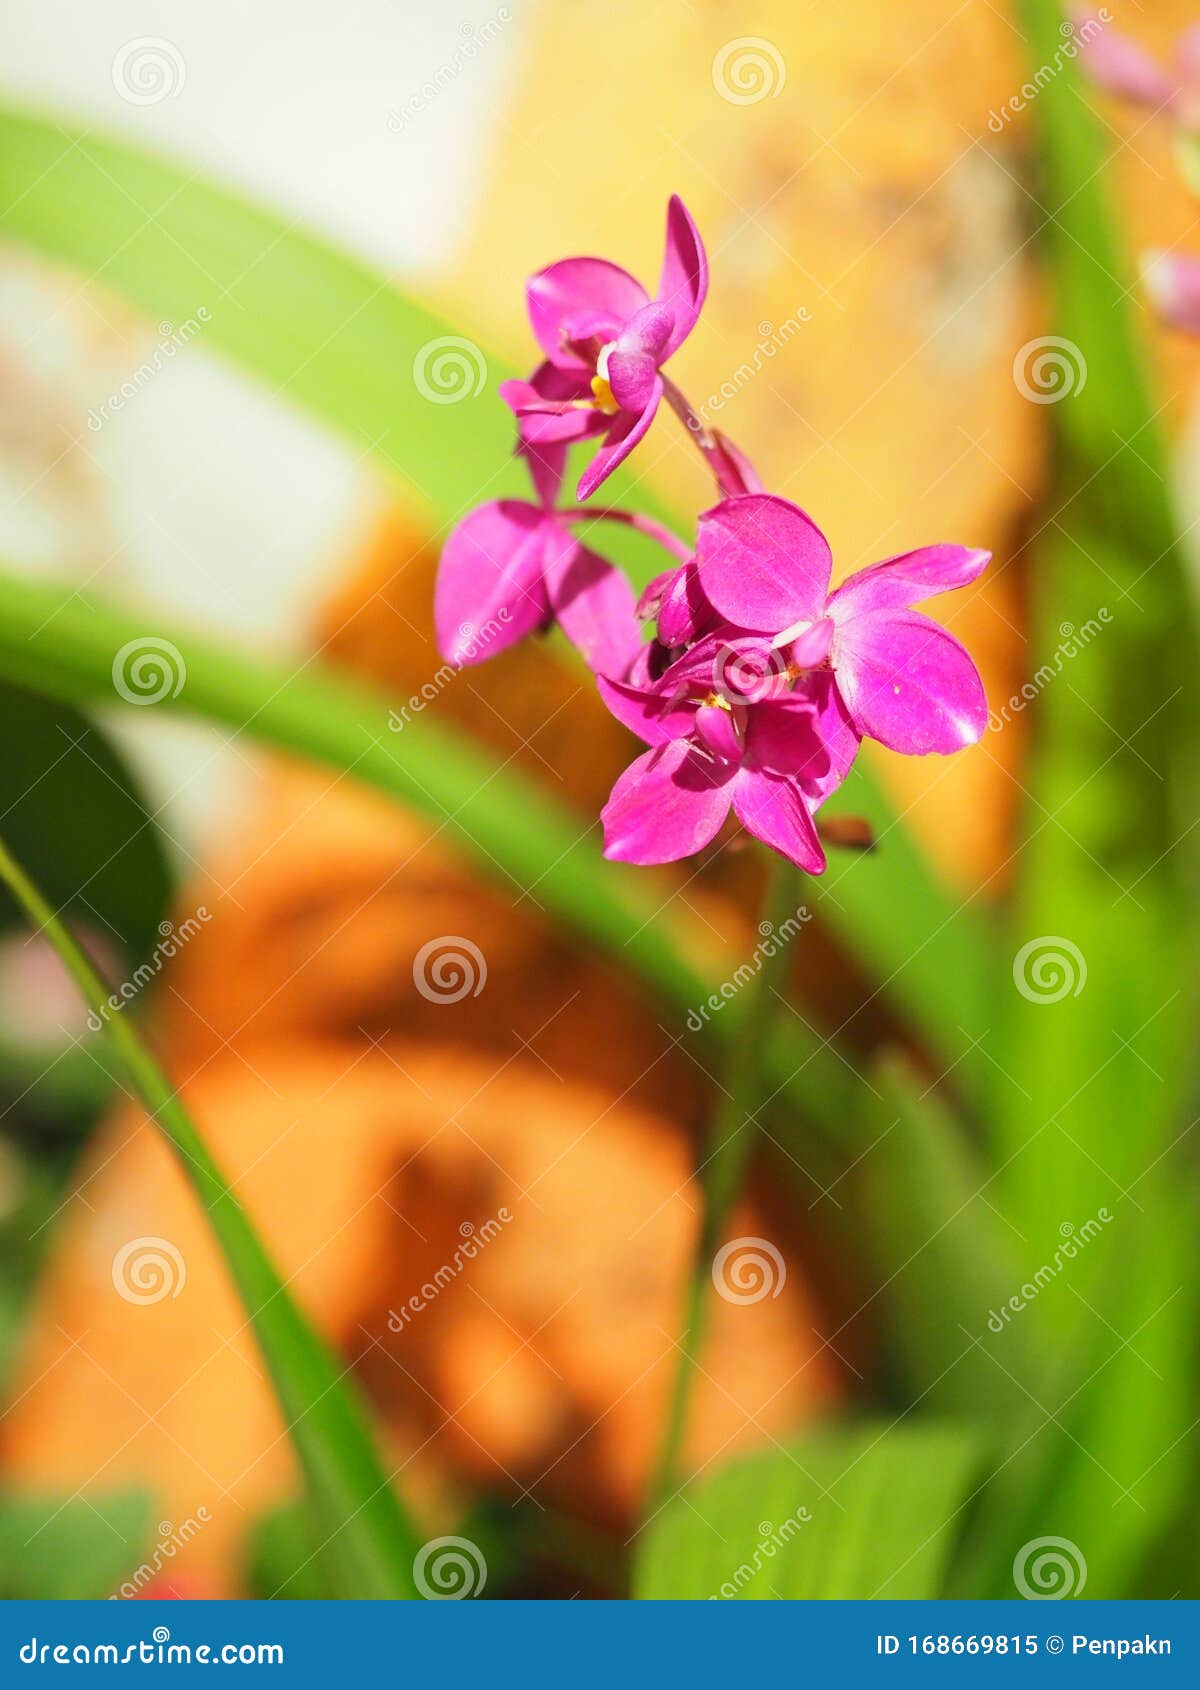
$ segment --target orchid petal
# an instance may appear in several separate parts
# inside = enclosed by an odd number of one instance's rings
[[[561,490],[567,456],[565,443],[539,443],[523,437],[518,443],[517,451],[525,462],[533,482],[539,505],[548,510],[553,507]]]
[[[511,500],[487,503],[468,514],[451,532],[441,554],[435,590],[435,623],[439,649],[446,662],[459,666],[475,664],[506,648],[547,619],[549,608],[542,577],[545,514],[532,504]]]
[[[1189,254],[1172,254],[1164,252],[1151,252],[1143,259],[1143,277],[1148,294],[1159,313],[1173,326],[1190,333],[1200,333],[1200,258]]]
[[[725,500],[699,517],[696,565],[703,593],[721,615],[744,629],[776,632],[799,621],[814,621],[823,614],[832,560],[828,542],[808,516],[792,503],[773,495],[753,494]]]
[[[626,675],[643,640],[634,612],[634,593],[626,576],[609,562],[582,545],[575,536],[555,524],[548,525],[544,564],[544,579],[550,608],[568,638],[595,673],[619,677]]]
[[[795,781],[763,770],[745,768],[738,772],[733,790],[733,805],[736,815],[748,832],[812,875],[825,872],[826,860],[811,814]]]
[[[683,740],[645,752],[619,777],[602,812],[606,857],[646,865],[676,861],[703,849],[716,837],[729,811],[731,784],[737,772],[733,765],[709,762]]]
[[[704,704],[695,713],[695,726],[698,739],[718,759],[736,764],[741,764],[744,749],[739,737],[733,711],[716,705]]]
[[[619,682],[597,674],[597,686],[602,700],[615,718],[649,746],[659,746],[690,735],[694,724],[696,712],[694,704],[670,702],[670,695],[640,681]]]
[[[831,760],[828,772],[815,778],[805,778],[803,784],[806,797],[814,809],[841,785],[854,762],[861,745],[861,734],[854,725],[831,671],[825,670],[806,678],[802,693],[814,706],[814,728]]]
[[[648,430],[654,419],[662,393],[661,379],[655,377],[650,399],[642,413],[621,411],[612,422],[604,442],[581,476],[577,489],[577,498],[581,501],[586,500],[630,453]]]
[[[756,704],[749,710],[746,744],[749,759],[752,764],[780,774],[801,777],[806,780],[819,780],[830,772],[831,764],[830,752],[819,736],[814,703],[800,695],[792,694],[785,698],[766,700]]]
[[[606,365],[607,378],[613,397],[622,410],[637,413],[643,410],[653,392],[657,377],[657,363],[653,356],[643,351],[622,351],[618,349],[609,354]]]
[[[894,750],[908,754],[952,753],[979,740],[986,726],[987,706],[982,683],[972,660],[960,643],[933,621],[914,611],[881,609],[853,618],[841,627],[834,648],[834,670],[837,682],[856,728]]]
[[[975,580],[990,561],[991,552],[952,544],[938,544],[917,549],[864,568],[851,575],[830,597],[826,612],[838,622],[871,610],[907,608],[932,595],[964,586]]]
[[[669,308],[674,318],[671,333],[660,355],[660,362],[664,362],[683,342],[694,327],[704,303],[708,287],[708,270],[705,249],[694,221],[678,196],[672,196],[668,208],[665,253],[656,299]]]
[[[626,321],[650,301],[644,288],[626,270],[604,259],[580,257],[562,260],[533,275],[527,283],[527,303],[533,333],[548,360],[562,369],[576,370],[589,365],[565,343],[581,336],[605,341],[616,339]]]
[[[1115,30],[1101,18],[1085,14],[1075,18],[1074,40],[1078,43],[1081,66],[1092,82],[1106,91],[1145,105],[1160,106],[1171,102],[1176,90],[1173,80],[1134,40]]]

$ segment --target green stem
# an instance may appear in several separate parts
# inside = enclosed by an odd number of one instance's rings
[[[341,1597],[397,1598],[413,1596],[412,1562],[419,1543],[378,1460],[362,1404],[343,1378],[344,1371],[303,1318],[267,1254],[253,1226],[164,1073],[123,1014],[109,1006],[109,990],[38,889],[0,840],[0,878],[58,954],[102,1029],[122,1073],[178,1157],[208,1219],[255,1332],[310,1493],[316,1522],[329,1543],[321,1562]]]
[[[770,1089],[767,1058],[775,997],[786,976],[789,943],[778,935],[785,922],[796,915],[800,872],[782,857],[771,856],[760,933],[776,936],[769,951],[765,946],[757,973],[740,1000],[722,1099],[711,1130],[710,1148],[701,1173],[702,1218],[691,1277],[687,1288],[677,1367],[673,1382],[662,1447],[650,1494],[653,1513],[678,1489],[680,1460],[698,1357],[708,1328],[712,1263],[740,1190],[755,1137],[756,1113]]]

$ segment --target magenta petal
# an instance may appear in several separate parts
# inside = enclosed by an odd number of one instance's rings
[[[733,711],[716,705],[705,704],[695,711],[695,723],[697,738],[715,757],[723,761],[740,765],[743,755],[743,745],[739,737],[738,727]]]
[[[540,444],[523,437],[518,444],[518,452],[523,457],[532,479],[539,504],[545,509],[553,507],[561,489],[567,455],[565,443]]]
[[[986,726],[987,708],[983,686],[972,659],[958,641],[928,618],[914,611],[880,610],[857,617],[840,626],[833,658],[836,679],[856,728],[894,750],[908,754],[951,753],[979,740]]]
[[[693,219],[678,196],[672,196],[668,209],[664,260],[656,298],[672,312],[674,321],[670,336],[660,354],[660,362],[665,361],[683,342],[694,327],[704,303],[708,287],[708,270],[705,249]]]
[[[756,769],[744,769],[738,772],[733,791],[733,804],[736,815],[748,832],[809,873],[819,874],[825,871],[826,859],[811,815],[795,780]]]
[[[555,524],[548,527],[544,564],[544,579],[550,607],[561,628],[595,673],[621,678],[627,673],[643,641],[635,615],[633,589],[623,573],[606,560],[582,545],[572,534]]]
[[[605,830],[605,857],[647,865],[676,861],[703,849],[718,834],[730,807],[730,784],[737,772],[732,765],[710,763],[683,740],[645,752],[618,779],[600,817]]]
[[[610,426],[604,442],[581,476],[577,488],[577,498],[581,501],[586,500],[596,489],[629,454],[648,430],[654,419],[662,393],[661,379],[655,377],[651,397],[644,411],[640,413],[620,412]]]
[[[547,619],[549,610],[542,578],[542,563],[545,538],[544,515],[537,507],[520,501],[504,500],[483,505],[464,518],[449,535],[441,555],[435,589],[435,622],[439,649],[446,662],[461,666],[478,663],[507,647]]]
[[[560,367],[570,369],[583,367],[583,361],[563,343],[585,320],[597,338],[604,340],[614,339],[626,321],[650,301],[643,286],[624,270],[604,259],[581,257],[559,261],[531,277],[527,284],[527,301],[532,330],[546,357]]]
[[[653,356],[643,351],[623,351],[616,349],[609,355],[605,368],[613,397],[623,410],[637,414],[643,410],[653,392],[657,378],[657,363]]]
[[[832,560],[828,542],[808,516],[789,502],[774,495],[754,494],[726,500],[699,517],[696,566],[704,595],[721,615],[743,628],[776,633],[801,620],[814,621],[823,614]]]
[[[1200,333],[1200,258],[1191,255],[1151,252],[1143,260],[1143,275],[1146,288],[1155,307],[1170,324],[1189,333]]]
[[[764,492],[764,487],[760,477],[747,457],[733,441],[719,430],[713,429],[711,433],[713,444],[722,461],[723,483],[732,496]]]
[[[658,615],[658,636],[667,647],[682,646],[698,638],[706,627],[711,627],[717,618],[700,590],[698,576],[693,562],[680,568],[670,588],[663,593]]]
[[[811,807],[815,808],[840,786],[854,762],[861,744],[861,735],[852,720],[831,671],[825,670],[806,678],[802,694],[814,704],[814,728],[831,760],[826,774],[804,780],[804,790]]]
[[[991,552],[952,544],[938,544],[914,550],[867,567],[853,574],[830,596],[827,613],[840,622],[868,611],[909,607],[932,595],[964,586],[976,579],[990,560]]]
[[[1084,14],[1075,17],[1075,39],[1078,43],[1081,66],[1087,75],[1097,86],[1138,103],[1159,106],[1170,102],[1175,92],[1174,82],[1135,41],[1115,30],[1101,18]]]
[[[813,702],[793,693],[786,698],[766,700],[750,707],[746,741],[749,758],[754,765],[782,774],[802,777],[806,780],[818,780],[830,772],[831,755],[820,737]]]
[[[637,601],[636,612],[639,619],[646,621],[653,620],[657,617],[663,601],[680,574],[683,566],[674,566],[662,572],[651,580],[643,590]]]
[[[598,674],[597,685],[601,698],[613,715],[648,745],[658,746],[690,735],[696,710],[691,705],[671,706],[664,694],[653,687],[633,682],[616,682]]]

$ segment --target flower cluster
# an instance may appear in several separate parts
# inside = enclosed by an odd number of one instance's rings
[[[1106,25],[1088,29],[1096,20],[1080,13],[1081,64],[1095,86],[1156,114],[1163,113],[1174,128],[1176,155],[1189,185],[1200,192],[1200,24],[1191,26],[1179,35],[1168,61],[1160,64],[1136,42]],[[1200,333],[1200,256],[1152,249],[1143,255],[1142,270],[1147,292],[1160,315],[1173,326],[1193,334]]]
[[[732,812],[746,831],[813,874],[826,866],[815,813],[846,776],[865,736],[906,754],[951,753],[981,738],[988,710],[972,658],[943,628],[913,608],[921,599],[974,581],[990,554],[960,545],[931,545],[861,569],[831,592],[832,550],[815,522],[795,504],[765,491],[748,460],[729,439],[705,428],[663,367],[691,332],[704,304],[709,279],[703,243],[682,201],[673,197],[668,210],[665,255],[656,295],[607,259],[568,258],[536,274],[528,284],[528,315],[543,357],[528,380],[503,383],[501,395],[517,417],[518,450],[530,473],[534,499],[492,501],[471,512],[450,534],[442,555],[434,604],[439,643],[446,661],[462,665],[493,655],[527,633],[557,624],[590,665],[605,704],[647,747],[618,780],[603,813],[606,856],[643,864],[676,861],[708,846]],[[715,479],[720,500],[699,517],[694,548],[637,512],[583,505],[645,435],[664,400],[683,422]],[[625,522],[651,535],[673,559],[636,602],[624,574],[578,539],[573,526],[581,519]],[[568,448],[587,439],[600,441],[578,482],[576,505],[560,504]],[[495,638],[479,641],[481,625],[495,629]]]

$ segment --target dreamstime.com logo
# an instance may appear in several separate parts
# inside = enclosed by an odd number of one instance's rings
[[[1059,627],[1060,642],[1050,656],[999,710],[989,711],[988,726],[990,731],[998,732],[1038,697],[1044,688],[1061,675],[1067,663],[1079,655],[1114,619],[1107,606],[1101,606],[1094,617],[1089,617],[1081,626],[1065,620]]]
[[[212,318],[208,307],[202,305],[177,327],[168,322],[159,323],[160,339],[153,352],[99,406],[91,408],[88,413],[88,428],[97,433],[113,413],[121,410],[192,340]]]
[[[159,925],[160,938],[150,958],[135,970],[132,976],[111,993],[99,1010],[92,1010],[87,1017],[87,1027],[94,1033],[100,1032],[105,1022],[157,975],[163,967],[201,927],[211,919],[210,913],[205,905],[199,905],[195,914],[176,924],[164,919]]]
[[[1088,366],[1081,348],[1067,337],[1048,335],[1030,339],[1018,349],[1013,362],[1013,379],[1018,391],[1030,402],[1040,405],[1055,404],[1082,391],[1088,379]]]
[[[186,80],[186,64],[182,53],[174,43],[164,38],[144,37],[130,40],[119,49],[112,61],[111,74],[113,85],[119,96],[128,103],[141,106],[156,104],[181,92]]]
[[[995,134],[1001,134],[1009,121],[1024,111],[1048,83],[1060,73],[1066,63],[1076,58],[1080,47],[1091,43],[1111,20],[1111,14],[1102,6],[1095,16],[1087,18],[1077,25],[1068,19],[1059,24],[1059,30],[1063,40],[1049,61],[1039,66],[1032,76],[1000,108],[989,113],[988,127]]]
[[[806,1506],[801,1506],[777,1527],[770,1521],[759,1522],[759,1540],[749,1560],[741,1563],[728,1580],[709,1596],[709,1600],[734,1599],[758,1575],[813,1517]]]
[[[217,1664],[230,1665],[283,1665],[285,1648],[280,1643],[172,1643],[169,1628],[160,1625],[153,1628],[150,1638],[127,1643],[40,1643],[35,1636],[18,1650],[21,1664],[54,1665],[117,1665],[132,1664],[165,1665]]]
[[[414,983],[420,995],[430,1002],[441,1004],[454,1004],[470,996],[478,997],[485,987],[488,973],[486,960],[481,950],[471,940],[459,935],[442,935],[427,941],[414,957],[412,969]]]
[[[712,61],[711,73],[714,90],[729,104],[744,106],[756,104],[767,98],[777,98],[786,84],[786,65],[782,54],[775,44],[763,38],[748,36],[730,40],[719,49]]]
[[[141,636],[128,642],[117,651],[112,661],[112,679],[115,690],[126,702],[140,706],[153,705],[179,695],[186,681],[187,672],[183,655],[172,642],[153,636]]]
[[[480,1596],[486,1584],[487,1566],[483,1552],[471,1540],[454,1536],[443,1536],[427,1542],[417,1553],[413,1566],[414,1581],[419,1594],[427,1600],[459,1600]]]
[[[409,724],[414,716],[423,713],[462,672],[462,663],[474,662],[486,655],[489,648],[511,619],[511,610],[506,605],[479,627],[470,623],[461,624],[458,631],[459,644],[457,649],[461,654],[461,664],[443,664],[427,682],[400,707],[388,711],[389,731],[400,733]]]
[[[1078,997],[1086,985],[1088,974],[1086,960],[1080,949],[1070,940],[1061,936],[1043,935],[1026,942],[1015,955],[1012,968],[1014,982],[1020,995],[1030,1002],[1043,1005],[1055,1004],[1070,996]]]
[[[757,976],[765,962],[774,956],[813,918],[806,906],[799,906],[795,912],[776,925],[766,918],[758,924],[759,940],[751,954],[702,1004],[688,1013],[686,1024],[693,1033],[699,1032],[712,1015],[717,1013]]]
[[[159,1540],[148,1561],[143,1562],[109,1599],[114,1600],[129,1600],[137,1598],[142,1590],[158,1576],[179,1550],[192,1540],[213,1517],[206,1506],[202,1505],[197,1508],[195,1516],[191,1516],[178,1527],[165,1520],[158,1525]]]
[[[799,306],[777,326],[766,320],[758,325],[760,337],[750,358],[742,362],[706,399],[697,409],[700,416],[708,422],[739,394],[799,333],[802,325],[812,322],[812,314],[806,306]]]
[[[1046,1536],[1029,1541],[1019,1549],[1014,1559],[1012,1570],[1015,1587],[1021,1596],[1028,1600],[1058,1600],[1081,1596],[1087,1580],[1087,1565],[1082,1551],[1070,1540],[1055,1536]]]
[[[161,1237],[148,1236],[131,1240],[120,1248],[113,1258],[111,1273],[114,1286],[124,1301],[137,1305],[150,1305],[179,1297],[186,1283],[186,1266],[183,1256],[174,1244]]]
[[[718,1250],[712,1264],[712,1281],[719,1295],[727,1302],[742,1305],[758,1303],[768,1297],[777,1298],[783,1290],[787,1275],[786,1264],[778,1248],[768,1240],[756,1237],[743,1237],[731,1241]]]
[[[477,1228],[469,1220],[459,1224],[460,1241],[450,1261],[442,1264],[429,1279],[397,1309],[389,1309],[387,1324],[391,1332],[400,1333],[414,1316],[422,1312],[456,1280],[468,1264],[476,1259],[482,1251],[512,1221],[513,1215],[507,1206],[500,1206],[495,1217],[490,1218]]]
[[[507,6],[500,6],[494,15],[477,26],[465,20],[460,26],[460,41],[448,58],[438,65],[432,76],[425,81],[397,107],[390,109],[387,116],[388,127],[397,134],[433,104],[477,56],[480,50],[498,39],[504,26],[511,21],[513,14]]]
[[[1095,1217],[1090,1218],[1078,1227],[1071,1221],[1063,1221],[1059,1227],[1060,1242],[1050,1261],[1043,1263],[1027,1281],[997,1309],[990,1310],[987,1323],[990,1330],[999,1334],[1016,1314],[1020,1313],[1050,1285],[1112,1221],[1113,1216],[1106,1206],[1100,1206]]]
[[[413,360],[412,375],[417,390],[426,400],[439,405],[450,405],[478,396],[483,390],[487,380],[487,364],[483,353],[477,345],[465,337],[448,335],[430,340],[419,348]]]

